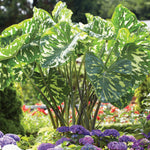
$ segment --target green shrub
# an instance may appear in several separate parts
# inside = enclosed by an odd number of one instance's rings
[[[28,136],[32,135],[36,136],[38,132],[40,129],[41,128],[47,126],[51,126],[50,120],[49,120],[48,116],[44,116],[39,112],[38,112],[34,115],[32,117],[32,113],[35,113],[33,112],[30,113],[26,112],[25,111],[24,116],[22,120],[22,123],[21,123],[24,128],[25,132],[26,135]]]
[[[149,105],[150,99],[150,95],[149,97],[150,89],[150,75],[146,77],[146,78],[141,84],[135,91],[135,93],[136,101],[135,99],[136,105],[136,110],[137,110],[141,113],[147,109],[148,110],[150,110],[150,103]]]
[[[123,124],[119,123],[115,123],[115,124],[101,125],[100,124],[99,129],[103,130],[108,129],[115,129],[119,131],[119,132],[123,132],[128,134],[129,132],[129,134],[133,133],[134,130],[134,133],[138,133],[141,128],[141,125],[139,124],[131,124],[127,123]]]
[[[15,88],[14,88],[12,84],[10,86],[6,88],[2,91],[0,91],[0,130],[5,133],[9,133],[7,132],[14,133],[18,133],[16,134],[22,133],[23,135],[24,131],[24,130],[21,124],[22,111],[21,108],[22,104],[21,100],[17,97],[17,93]]]

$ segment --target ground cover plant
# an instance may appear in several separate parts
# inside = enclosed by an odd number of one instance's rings
[[[63,126],[67,127],[73,125],[82,125],[86,130],[91,131],[95,129],[96,121],[101,103],[110,103],[117,108],[122,109],[126,107],[130,102],[133,96],[135,88],[144,80],[150,69],[150,54],[149,50],[150,40],[150,36],[146,24],[138,21],[135,15],[122,5],[118,5],[110,20],[105,20],[98,16],[94,16],[88,13],[86,15],[88,23],[87,24],[77,23],[73,23],[71,19],[72,12],[67,8],[66,4],[60,1],[57,4],[52,12],[52,15],[42,9],[34,8],[34,13],[32,18],[25,20],[18,24],[10,26],[3,31],[0,37],[0,78],[1,82],[0,86],[1,90],[10,85],[11,82],[25,82],[27,80],[32,84],[43,103],[46,105],[53,129]],[[69,119],[69,113],[71,112],[72,120],[70,125]],[[60,103],[64,102],[62,107]]]

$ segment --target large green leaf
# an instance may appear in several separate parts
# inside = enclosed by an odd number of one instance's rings
[[[113,104],[114,106],[119,108],[122,109],[128,105],[132,99],[132,98],[134,95],[135,94],[129,91],[127,91],[127,93],[120,98],[119,101],[111,102],[112,106]]]
[[[10,67],[9,69],[8,66],[4,64],[0,63],[0,89],[3,90],[4,88],[9,86],[12,80],[11,79]]]
[[[20,26],[17,24],[13,24],[15,25],[12,25],[7,28],[3,31],[2,30],[1,36],[3,37],[7,37],[11,38],[11,36],[15,35],[19,36],[22,32],[20,31],[22,30]],[[18,31],[19,31],[19,32],[18,33]],[[14,37],[13,36],[13,38],[14,38]]]
[[[67,8],[66,3],[59,1],[55,6],[53,11],[52,12],[53,17],[55,21],[55,22],[59,23],[57,22],[64,22],[65,21],[71,23],[72,21],[71,22],[71,17],[73,13],[70,9]]]
[[[131,42],[132,42],[130,39],[130,34],[129,30],[125,28],[121,28],[118,32],[117,38],[118,44],[118,51],[121,52],[126,43]]]
[[[147,54],[147,52],[143,47],[138,45],[138,46],[133,43],[130,43],[125,45],[123,50],[122,53],[122,57],[127,59],[131,62],[132,70],[132,75],[135,83],[135,79],[137,83],[141,82],[141,80],[143,80],[148,73],[149,72],[150,64],[150,59]]]
[[[88,23],[94,22],[93,21],[94,16],[92,14],[88,13],[85,14],[85,15],[87,19]]]
[[[12,42],[8,45],[3,48],[0,48],[0,61],[3,60],[4,60],[14,57],[18,52],[23,45],[26,40],[28,36],[28,34],[25,34],[17,38]]]
[[[48,97],[50,97],[49,93],[50,91],[50,93],[53,97],[57,103],[57,105],[60,105],[63,101],[67,99],[67,95],[69,94],[70,90],[68,86],[66,84],[64,79],[59,72],[55,69],[51,68],[46,76],[44,74],[44,77],[41,77],[40,73],[36,72],[35,71],[32,77],[33,78],[35,83],[44,93]],[[44,80],[47,85],[46,87],[43,81],[43,78]]]
[[[54,25],[55,25],[55,23],[52,18],[50,14],[46,11],[42,9],[34,7],[34,12],[33,17],[35,20],[38,27],[38,32],[36,36],[38,35],[41,36],[46,30]]]
[[[16,58],[13,58],[8,61],[10,61],[9,63],[11,66],[16,64],[17,62],[18,64],[18,59],[21,62],[27,63],[31,63],[35,61],[40,55],[39,45],[39,41],[40,37],[36,36],[36,35],[38,31],[39,30],[38,25],[35,21],[34,18],[30,18],[32,19],[27,19],[16,25],[14,25],[8,28],[2,32],[2,36],[1,41],[5,44],[3,41],[7,41],[7,45],[11,47],[11,43],[10,42],[14,40],[14,41],[18,42],[18,44],[22,41],[19,39],[27,34],[29,35],[23,43],[22,47],[19,46],[19,44],[17,48],[14,49],[18,50],[18,52],[16,56],[17,57],[17,61]],[[12,49],[11,52],[13,52]],[[18,37],[18,41],[17,39]]]
[[[132,71],[131,62],[126,59],[120,59],[113,64],[108,68],[106,68],[102,60],[98,58],[94,55],[90,53],[88,53],[86,54],[85,63],[86,70],[89,78],[96,91],[97,96],[99,97],[102,102],[111,102],[109,103],[120,101],[121,97],[127,93],[128,88],[132,86],[131,79],[130,74],[131,76]],[[117,106],[120,108],[123,106]]]
[[[42,35],[40,43],[40,47],[42,55],[42,63],[43,67],[55,67],[66,62],[69,58],[70,55],[73,50],[74,52],[74,47],[75,47],[77,43],[80,38],[80,36],[78,33],[77,35],[73,35],[71,31],[71,26],[66,22],[62,22],[58,24],[57,24],[53,27],[49,29]]]
[[[22,35],[25,34],[27,34],[28,32],[29,36],[27,40],[26,40],[25,44],[28,44],[33,41],[35,37],[38,32],[39,28],[39,25],[33,17],[29,19],[27,19],[19,23],[18,25],[21,29],[22,33]]]
[[[134,13],[133,13],[128,9],[120,4],[116,7],[111,20],[115,27],[116,33],[117,33],[119,29],[123,28],[127,28],[130,32],[134,32],[138,30],[140,28],[146,25],[142,23],[138,23],[138,21]]]
[[[89,34],[90,36],[95,37],[101,39],[111,39],[114,35],[114,28],[113,24],[109,21],[107,21],[101,18],[102,17],[94,16],[93,19],[93,21],[86,25],[85,25],[83,30]]]

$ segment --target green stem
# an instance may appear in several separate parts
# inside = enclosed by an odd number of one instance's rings
[[[100,105],[101,105],[101,101],[99,101],[95,112],[92,124],[92,131],[94,129],[96,121],[96,119]]]
[[[82,103],[83,99],[82,98],[84,97],[82,97],[79,85],[79,77],[78,79],[79,73],[77,73],[76,64],[75,59],[74,61],[74,65],[75,71],[76,81],[77,87],[79,94],[79,96]]]
[[[75,125],[75,111],[74,107],[75,109],[74,104],[75,106],[74,99],[74,91],[73,86],[72,82],[73,84],[72,75],[73,77],[72,73],[73,71],[71,70],[73,70],[71,62],[72,63],[71,58],[70,57],[70,77],[71,91],[72,89],[71,96],[71,102],[72,116],[72,124]]]
[[[54,118],[52,114],[52,113],[49,108],[47,108],[50,118],[51,121],[54,128],[55,130],[57,127],[55,123]]]

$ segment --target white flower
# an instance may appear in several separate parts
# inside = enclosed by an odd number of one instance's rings
[[[17,145],[11,144],[7,144],[9,145],[5,145],[2,149],[3,150],[21,150]]]

